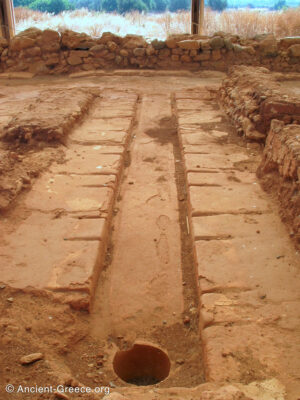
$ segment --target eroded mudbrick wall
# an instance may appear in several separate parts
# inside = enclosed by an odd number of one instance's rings
[[[175,69],[179,68],[192,69],[211,69],[226,71],[230,65],[241,65],[264,66],[277,71],[300,71],[300,37],[277,40],[273,35],[258,35],[252,39],[243,39],[238,36],[218,32],[212,37],[184,34],[171,36],[165,41],[155,40],[150,43],[140,36],[134,35],[128,35],[123,38],[111,33],[103,33],[101,38],[95,39],[83,33],[78,33],[67,30],[61,34],[49,29],[42,31],[36,28],[30,28],[16,35],[9,43],[4,39],[0,39],[1,68],[2,72],[27,71],[36,74],[57,74],[111,68],[158,68]]]

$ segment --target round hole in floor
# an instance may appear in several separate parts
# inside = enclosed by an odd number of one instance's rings
[[[141,386],[153,385],[162,381],[168,377],[170,370],[170,360],[166,353],[154,346],[142,344],[134,344],[130,350],[122,351],[118,351],[115,355],[113,362],[113,367],[116,374],[124,381],[130,384]]]

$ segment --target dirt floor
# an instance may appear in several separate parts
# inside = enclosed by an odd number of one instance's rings
[[[262,190],[255,173],[261,158],[262,146],[256,143],[248,143],[236,134],[218,103],[217,90],[225,75],[219,72],[175,73],[163,72],[138,76],[112,75],[77,79],[63,78],[36,78],[32,80],[9,80],[0,82],[0,206],[1,214],[0,237],[0,399],[96,399],[241,400],[300,400],[300,372],[299,255],[290,239],[287,228],[280,220],[276,200]],[[140,345],[130,361],[122,351],[130,350],[134,344]],[[66,390],[54,393],[59,384]],[[121,353],[121,362],[113,358]]]

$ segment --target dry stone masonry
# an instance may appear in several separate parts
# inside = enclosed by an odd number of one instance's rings
[[[267,175],[273,177],[270,182],[277,190],[281,206],[281,211],[283,219],[291,226],[290,235],[295,238],[298,244],[300,244],[300,125],[291,124],[286,126],[283,121],[273,119],[267,139],[262,161],[258,171],[258,176],[263,178]]]
[[[285,79],[282,75],[277,76],[270,73],[269,69],[240,66],[232,68],[227,79],[225,79],[219,93],[222,104],[239,134],[244,136],[246,140],[257,141],[265,144],[262,162],[258,170],[258,176],[263,179],[266,189],[276,188],[281,207],[281,214],[283,218],[291,227],[291,236],[295,238],[298,244],[300,236],[300,197],[299,193],[300,165],[300,102],[299,97],[293,96],[290,91],[281,86],[279,80]]]
[[[196,69],[211,69],[226,71],[230,65],[243,65],[264,66],[277,71],[300,71],[300,37],[286,38],[278,40],[271,34],[258,35],[251,39],[244,39],[239,36],[217,32],[212,37],[186,34],[169,36],[166,41],[154,40],[149,44],[142,36],[128,35],[123,38],[109,32],[103,33],[102,38],[93,38],[84,33],[79,33],[67,30],[61,34],[49,29],[43,31],[36,28],[30,28],[16,35],[9,43],[4,39],[0,39],[1,72],[18,72],[27,71],[34,74],[57,74],[117,68]]]

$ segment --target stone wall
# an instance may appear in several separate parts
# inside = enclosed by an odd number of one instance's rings
[[[298,246],[300,246],[300,98],[295,97],[291,92],[280,85],[278,78],[282,79],[282,74],[273,74],[266,68],[259,68],[240,66],[231,68],[227,78],[223,82],[219,92],[221,104],[226,111],[239,134],[244,136],[246,140],[257,141],[265,145],[262,160],[257,173],[265,190],[270,191],[279,199],[280,211],[283,221],[288,224],[291,236],[295,238]],[[294,78],[300,79],[299,75]]]
[[[228,66],[240,64],[258,66],[262,65],[277,71],[300,71],[300,37],[277,40],[273,35],[258,35],[252,39],[243,39],[236,35],[229,35],[219,32],[212,37],[182,34],[171,36],[165,41],[154,40],[150,43],[140,36],[134,35],[128,35],[123,38],[110,33],[104,33],[101,38],[95,39],[85,34],[66,30],[61,34],[50,29],[42,31],[36,28],[30,28],[14,37],[9,43],[4,39],[0,39],[0,51],[1,59],[0,68],[2,72],[13,72],[26,71],[36,74],[55,74],[88,71],[96,69],[126,68],[205,69],[211,69],[226,71]]]
[[[285,125],[283,121],[273,120],[271,124],[271,128],[268,135],[261,164],[257,172],[258,176],[263,179],[264,185],[267,190],[271,188],[277,190],[277,194],[281,205],[281,212],[283,220],[290,225],[290,235],[296,239],[298,245],[300,245],[300,125]]]
[[[289,90],[284,89],[269,70],[263,67],[257,68],[252,67],[238,66],[231,69],[227,78],[224,80],[219,92],[221,103],[240,135],[244,135],[247,139],[257,141],[265,142],[267,136],[270,128],[271,121],[275,118],[282,121],[286,124],[300,124],[300,99],[292,95]]]

